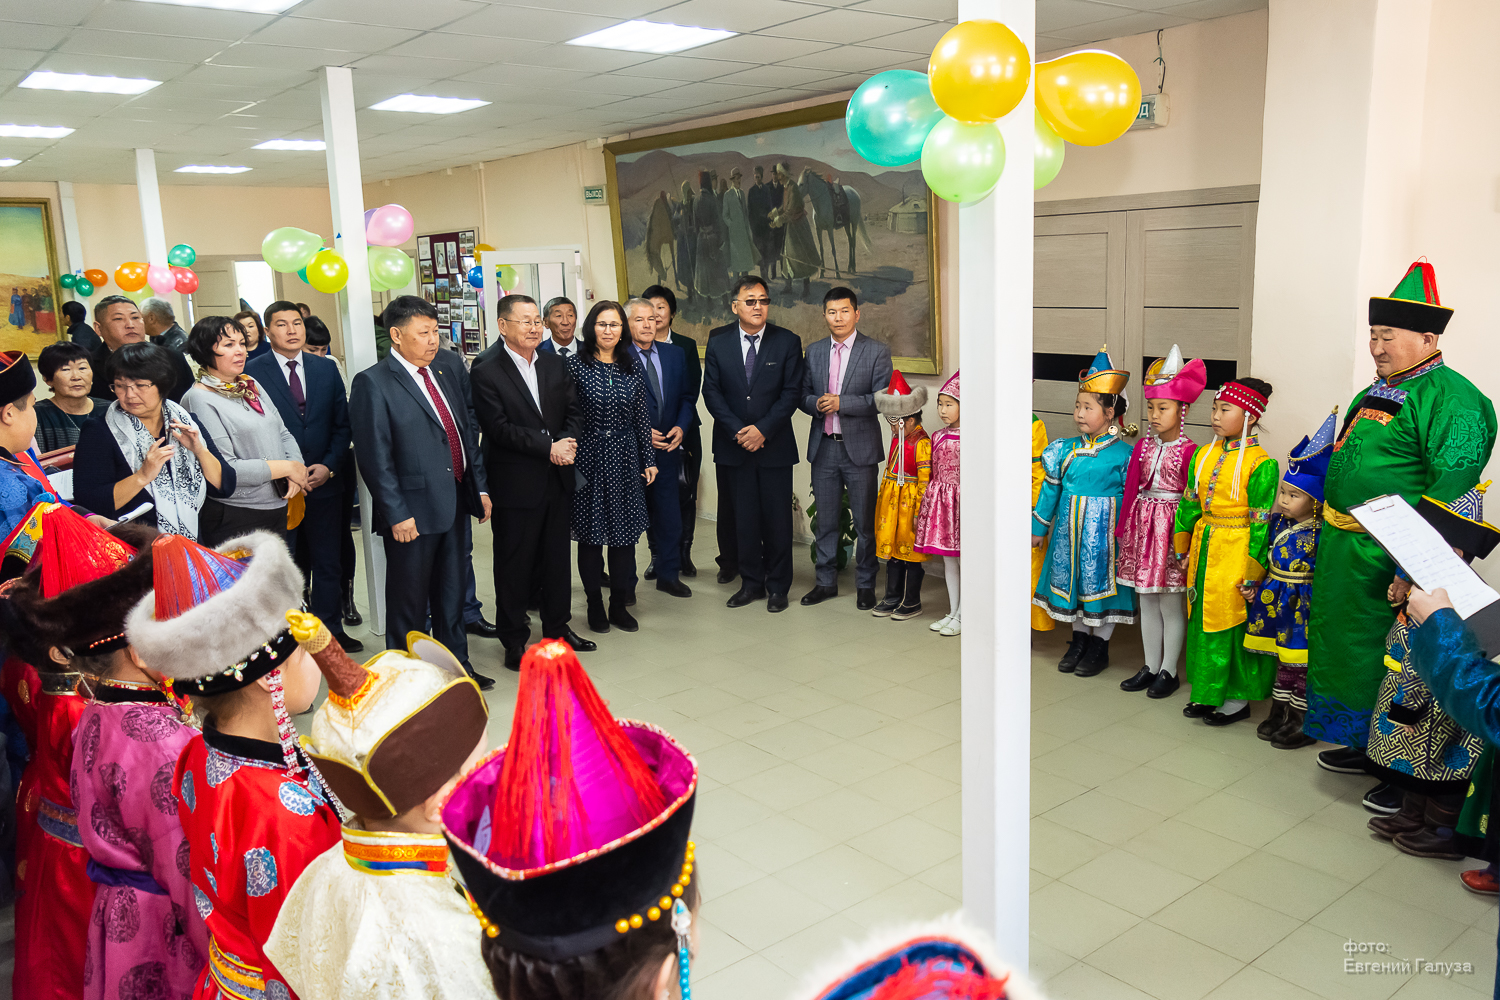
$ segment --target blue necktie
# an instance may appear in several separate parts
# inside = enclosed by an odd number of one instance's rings
[[[749,342],[749,348],[745,356],[745,376],[748,387],[752,381],[756,358],[756,342],[758,335],[751,335],[747,334],[746,338]]]

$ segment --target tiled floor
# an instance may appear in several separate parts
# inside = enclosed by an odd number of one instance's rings
[[[1180,716],[1185,692],[1163,703],[1116,690],[1138,661],[1135,631],[1124,627],[1115,644],[1115,668],[1088,681],[1056,673],[1065,633],[1038,636],[1033,651],[1031,972],[1054,1000],[1309,1000],[1421,1000],[1489,996],[1495,973],[1496,906],[1463,890],[1456,875],[1466,864],[1411,859],[1370,836],[1359,800],[1370,781],[1317,770],[1312,749],[1280,753],[1257,739],[1250,723],[1214,730]],[[617,713],[662,724],[696,754],[703,773],[694,826],[704,887],[703,933],[693,992],[703,1000],[777,1000],[817,960],[871,927],[954,910],[960,898],[959,695],[958,640],[938,637],[925,626],[948,608],[940,577],[927,582],[928,615],[900,624],[855,611],[850,573],[840,599],[810,610],[795,601],[813,582],[805,548],[797,548],[792,608],[774,617],[759,606],[729,611],[723,603],[734,588],[713,582],[711,522],[700,524],[695,597],[684,602],[640,586],[637,634],[610,633],[582,660]],[[1346,940],[1386,943],[1395,958],[1473,963],[1470,976],[1345,974]],[[507,732],[515,677],[501,669],[498,643],[472,639],[473,665],[500,680],[491,698],[495,742]],[[480,529],[476,551],[482,597],[491,609],[487,532]]]

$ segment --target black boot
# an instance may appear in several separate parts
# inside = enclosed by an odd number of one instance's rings
[[[907,620],[920,614],[922,610],[921,597],[921,587],[926,572],[922,563],[902,563],[905,567],[901,600],[897,608],[893,610],[890,616],[893,621]]]
[[[1281,750],[1296,749],[1317,744],[1318,740],[1303,733],[1305,709],[1298,709],[1288,704],[1286,717],[1280,728],[1273,733],[1270,739],[1272,747]]]
[[[1422,828],[1412,832],[1398,833],[1393,838],[1393,844],[1402,852],[1413,856],[1451,860],[1461,860],[1465,855],[1457,843],[1455,830],[1463,800],[1463,794],[1432,796],[1426,800]]]
[[[906,568],[909,564],[901,560],[891,559],[887,561],[887,585],[884,597],[871,612],[874,617],[889,617],[900,605],[904,591],[903,586]]]
[[[1423,829],[1427,796],[1407,789],[1403,794],[1402,807],[1396,814],[1374,817],[1367,824],[1370,830],[1383,839],[1391,840],[1399,834],[1412,834]]]
[[[1097,635],[1091,635],[1087,646],[1082,657],[1078,662],[1074,671],[1075,677],[1093,677],[1108,667],[1109,663],[1108,651],[1110,641]]]
[[[1260,740],[1270,741],[1285,722],[1288,708],[1290,703],[1282,700],[1274,700],[1268,717],[1257,726],[1257,735]]]
[[[1058,671],[1066,673],[1074,672],[1088,645],[1090,633],[1074,630],[1068,647],[1058,664]]]
[[[354,598],[354,580],[344,580],[341,612],[343,621],[346,626],[357,626],[362,624],[363,620],[356,606]]]
[[[612,594],[609,605],[608,622],[614,626],[628,632],[636,632],[639,628],[638,622],[628,611],[624,595],[616,596]]]
[[[597,633],[608,633],[610,629],[610,618],[606,612],[601,592],[596,592],[587,593],[587,619],[589,629]]]
[[[685,539],[682,544],[681,550],[680,567],[680,576],[695,578],[697,575],[697,570],[691,559],[690,553],[691,545],[691,539]]]

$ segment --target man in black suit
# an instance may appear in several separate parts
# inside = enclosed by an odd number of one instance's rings
[[[682,350],[685,363],[685,388],[692,398],[691,425],[686,427],[682,442],[682,482],[679,494],[681,528],[682,532],[680,570],[682,576],[695,577],[697,572],[690,556],[696,527],[698,488],[702,457],[701,420],[696,407],[702,384],[702,363],[697,341],[671,329],[677,306],[676,295],[663,285],[651,285],[641,295],[653,304],[657,321],[657,342],[674,344]],[[653,573],[648,569],[646,579],[652,579]]]
[[[713,436],[714,460],[720,471],[721,490],[726,485],[733,491],[732,517],[737,543],[737,568],[742,578],[742,588],[728,600],[728,607],[741,607],[766,597],[768,612],[784,611],[792,578],[792,466],[798,463],[798,452],[791,426],[791,414],[797,410],[803,377],[803,357],[799,338],[792,331],[767,323],[769,296],[764,279],[752,274],[738,278],[732,290],[731,309],[739,321],[712,331],[706,348],[703,398],[715,420]]]
[[[383,536],[386,556],[387,648],[405,648],[408,631],[426,631],[430,607],[433,636],[462,661],[483,690],[494,683],[469,669],[463,608],[467,563],[464,552],[468,516],[489,520],[491,509],[484,463],[480,452],[468,374],[459,355],[438,349],[440,329],[435,308],[417,296],[399,296],[385,311],[392,349],[387,358],[354,377],[350,407],[356,458],[374,505],[373,530]]]
[[[101,299],[94,307],[95,330],[102,342],[89,357],[94,379],[89,395],[109,403],[114,402],[114,394],[107,383],[108,362],[113,352],[126,344],[146,342],[146,328],[136,303],[122,295],[109,295]],[[176,384],[167,397],[178,403],[194,382],[194,377],[181,350],[168,351],[176,376]]]
[[[311,586],[310,610],[326,623],[348,652],[362,651],[363,644],[344,633],[341,614],[342,540],[348,529],[344,515],[342,482],[330,482],[342,467],[351,441],[348,403],[338,366],[331,360],[306,351],[305,321],[295,303],[283,300],[272,303],[264,312],[264,322],[271,350],[250,361],[245,369],[275,405],[286,427],[297,441],[307,468],[309,483],[304,516],[289,544],[294,553],[305,546]]]
[[[486,465],[499,489],[494,499],[502,514],[492,522],[498,633],[506,649],[505,666],[517,671],[530,636],[526,605],[535,580],[540,580],[543,637],[562,639],[578,651],[594,651],[596,644],[577,635],[570,627],[571,584],[570,525],[576,471],[572,466],[585,421],[566,362],[559,355],[538,351],[544,328],[535,300],[525,295],[506,295],[496,304],[502,342],[489,350],[482,364],[476,360],[473,370],[474,403],[483,434]]]

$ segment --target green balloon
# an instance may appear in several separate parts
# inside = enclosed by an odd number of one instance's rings
[[[414,266],[411,258],[398,248],[382,246],[369,246],[368,251],[368,266],[372,285],[380,285],[382,291],[403,287],[410,282],[414,274]]]
[[[175,245],[168,253],[167,261],[170,266],[191,267],[196,260],[196,252],[191,246],[184,244]]]
[[[283,227],[273,231],[264,238],[262,249],[263,259],[276,271],[282,273],[293,273],[306,266],[322,247],[322,238],[316,234],[293,227]]]
[[[80,280],[78,276],[72,273],[66,273],[59,276],[59,283],[63,289],[71,289],[75,287],[76,283]]]
[[[969,124],[946,117],[932,129],[923,145],[921,160],[923,177],[936,195],[950,202],[967,202],[979,200],[989,193],[1003,172],[1005,161],[1005,145],[997,123]]]
[[[94,285],[86,279],[80,278],[76,280],[73,286],[75,293],[81,297],[87,298],[93,294],[95,290]]]
[[[123,291],[124,295],[139,305],[147,299],[155,295],[155,292],[151,289],[149,285],[145,285],[134,291]]]
[[[1034,168],[1034,189],[1040,189],[1055,179],[1063,166],[1066,144],[1059,134],[1047,123],[1038,110],[1034,110],[1035,149]]]

